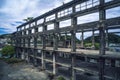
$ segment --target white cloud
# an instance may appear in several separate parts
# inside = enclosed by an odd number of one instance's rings
[[[73,0],[64,0],[65,3],[67,3]]]
[[[61,3],[62,5],[61,0],[54,0],[53,3],[49,4],[44,3],[46,2],[43,3],[43,0],[15,0],[9,1],[11,0],[5,0],[5,3],[3,7],[1,9],[0,7],[0,14],[1,14],[2,13],[3,15],[2,16],[0,15],[0,20],[1,24],[0,22],[0,28],[4,28],[8,31],[6,32],[12,32],[16,30],[16,26],[20,25],[14,22],[18,21],[22,21],[23,23],[23,19],[27,18],[28,17],[32,17],[30,16],[35,17],[36,17],[48,11],[61,5]],[[16,25],[11,25],[11,24],[15,24]],[[49,1],[51,0],[47,0]]]
[[[8,0],[5,0],[5,4],[0,8],[0,28],[4,28],[8,31],[6,32],[12,32],[16,30],[16,28],[20,23],[19,24],[15,22],[23,22],[23,18],[24,19],[28,17],[36,17],[50,10],[59,6],[63,5],[62,1],[63,2],[66,3],[70,1],[73,1],[71,0],[10,0],[12,1]],[[116,14],[115,12],[109,13],[108,17],[113,15],[114,13],[115,15],[119,14],[119,9],[116,9]],[[92,19],[94,18],[94,20],[98,17],[88,16],[90,21]],[[88,18],[81,18],[81,22],[87,21],[86,19]],[[12,24],[14,25],[11,25]]]

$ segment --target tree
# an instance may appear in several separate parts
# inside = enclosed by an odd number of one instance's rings
[[[6,56],[10,58],[14,56],[15,52],[14,47],[10,45],[7,45],[3,47],[1,51],[2,55],[2,56]]]
[[[27,17],[27,19],[22,19],[27,22],[33,20],[33,17]]]

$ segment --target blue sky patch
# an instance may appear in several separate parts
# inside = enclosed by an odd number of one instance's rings
[[[52,9],[57,7],[64,4],[63,3],[63,1],[65,2],[64,3],[66,3],[72,0],[13,0],[12,1],[10,0],[0,0],[0,34],[10,33],[14,33],[12,32],[16,31],[16,27],[22,24],[23,23],[24,23],[23,19],[26,19],[28,17],[35,17],[39,16],[44,13],[47,12]],[[112,10],[108,10],[106,11],[108,15],[107,14],[107,18],[116,16],[120,16],[120,7],[118,7]],[[82,22],[84,22],[83,20]]]

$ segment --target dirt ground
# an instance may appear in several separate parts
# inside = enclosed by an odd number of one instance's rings
[[[25,62],[13,64],[8,64],[2,61],[0,61],[0,80],[50,80],[48,79],[47,79],[47,75],[43,72],[38,72],[38,70],[31,65],[25,63]]]

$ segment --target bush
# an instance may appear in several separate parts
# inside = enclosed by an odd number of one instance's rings
[[[61,76],[60,77],[59,76],[57,80],[65,80],[65,78]]]
[[[84,43],[84,46],[87,47],[92,47],[93,46],[92,43]],[[100,47],[99,43],[95,43],[95,49],[99,49]]]
[[[7,45],[3,47],[1,51],[3,57],[4,56],[5,56],[10,58],[14,56],[15,52],[14,47],[10,45]]]
[[[25,61],[20,59],[14,58],[0,58],[0,60],[2,60],[9,64],[20,63],[18,62],[22,62]]]
[[[100,44],[99,43],[95,43],[95,49],[99,49],[100,48]]]

